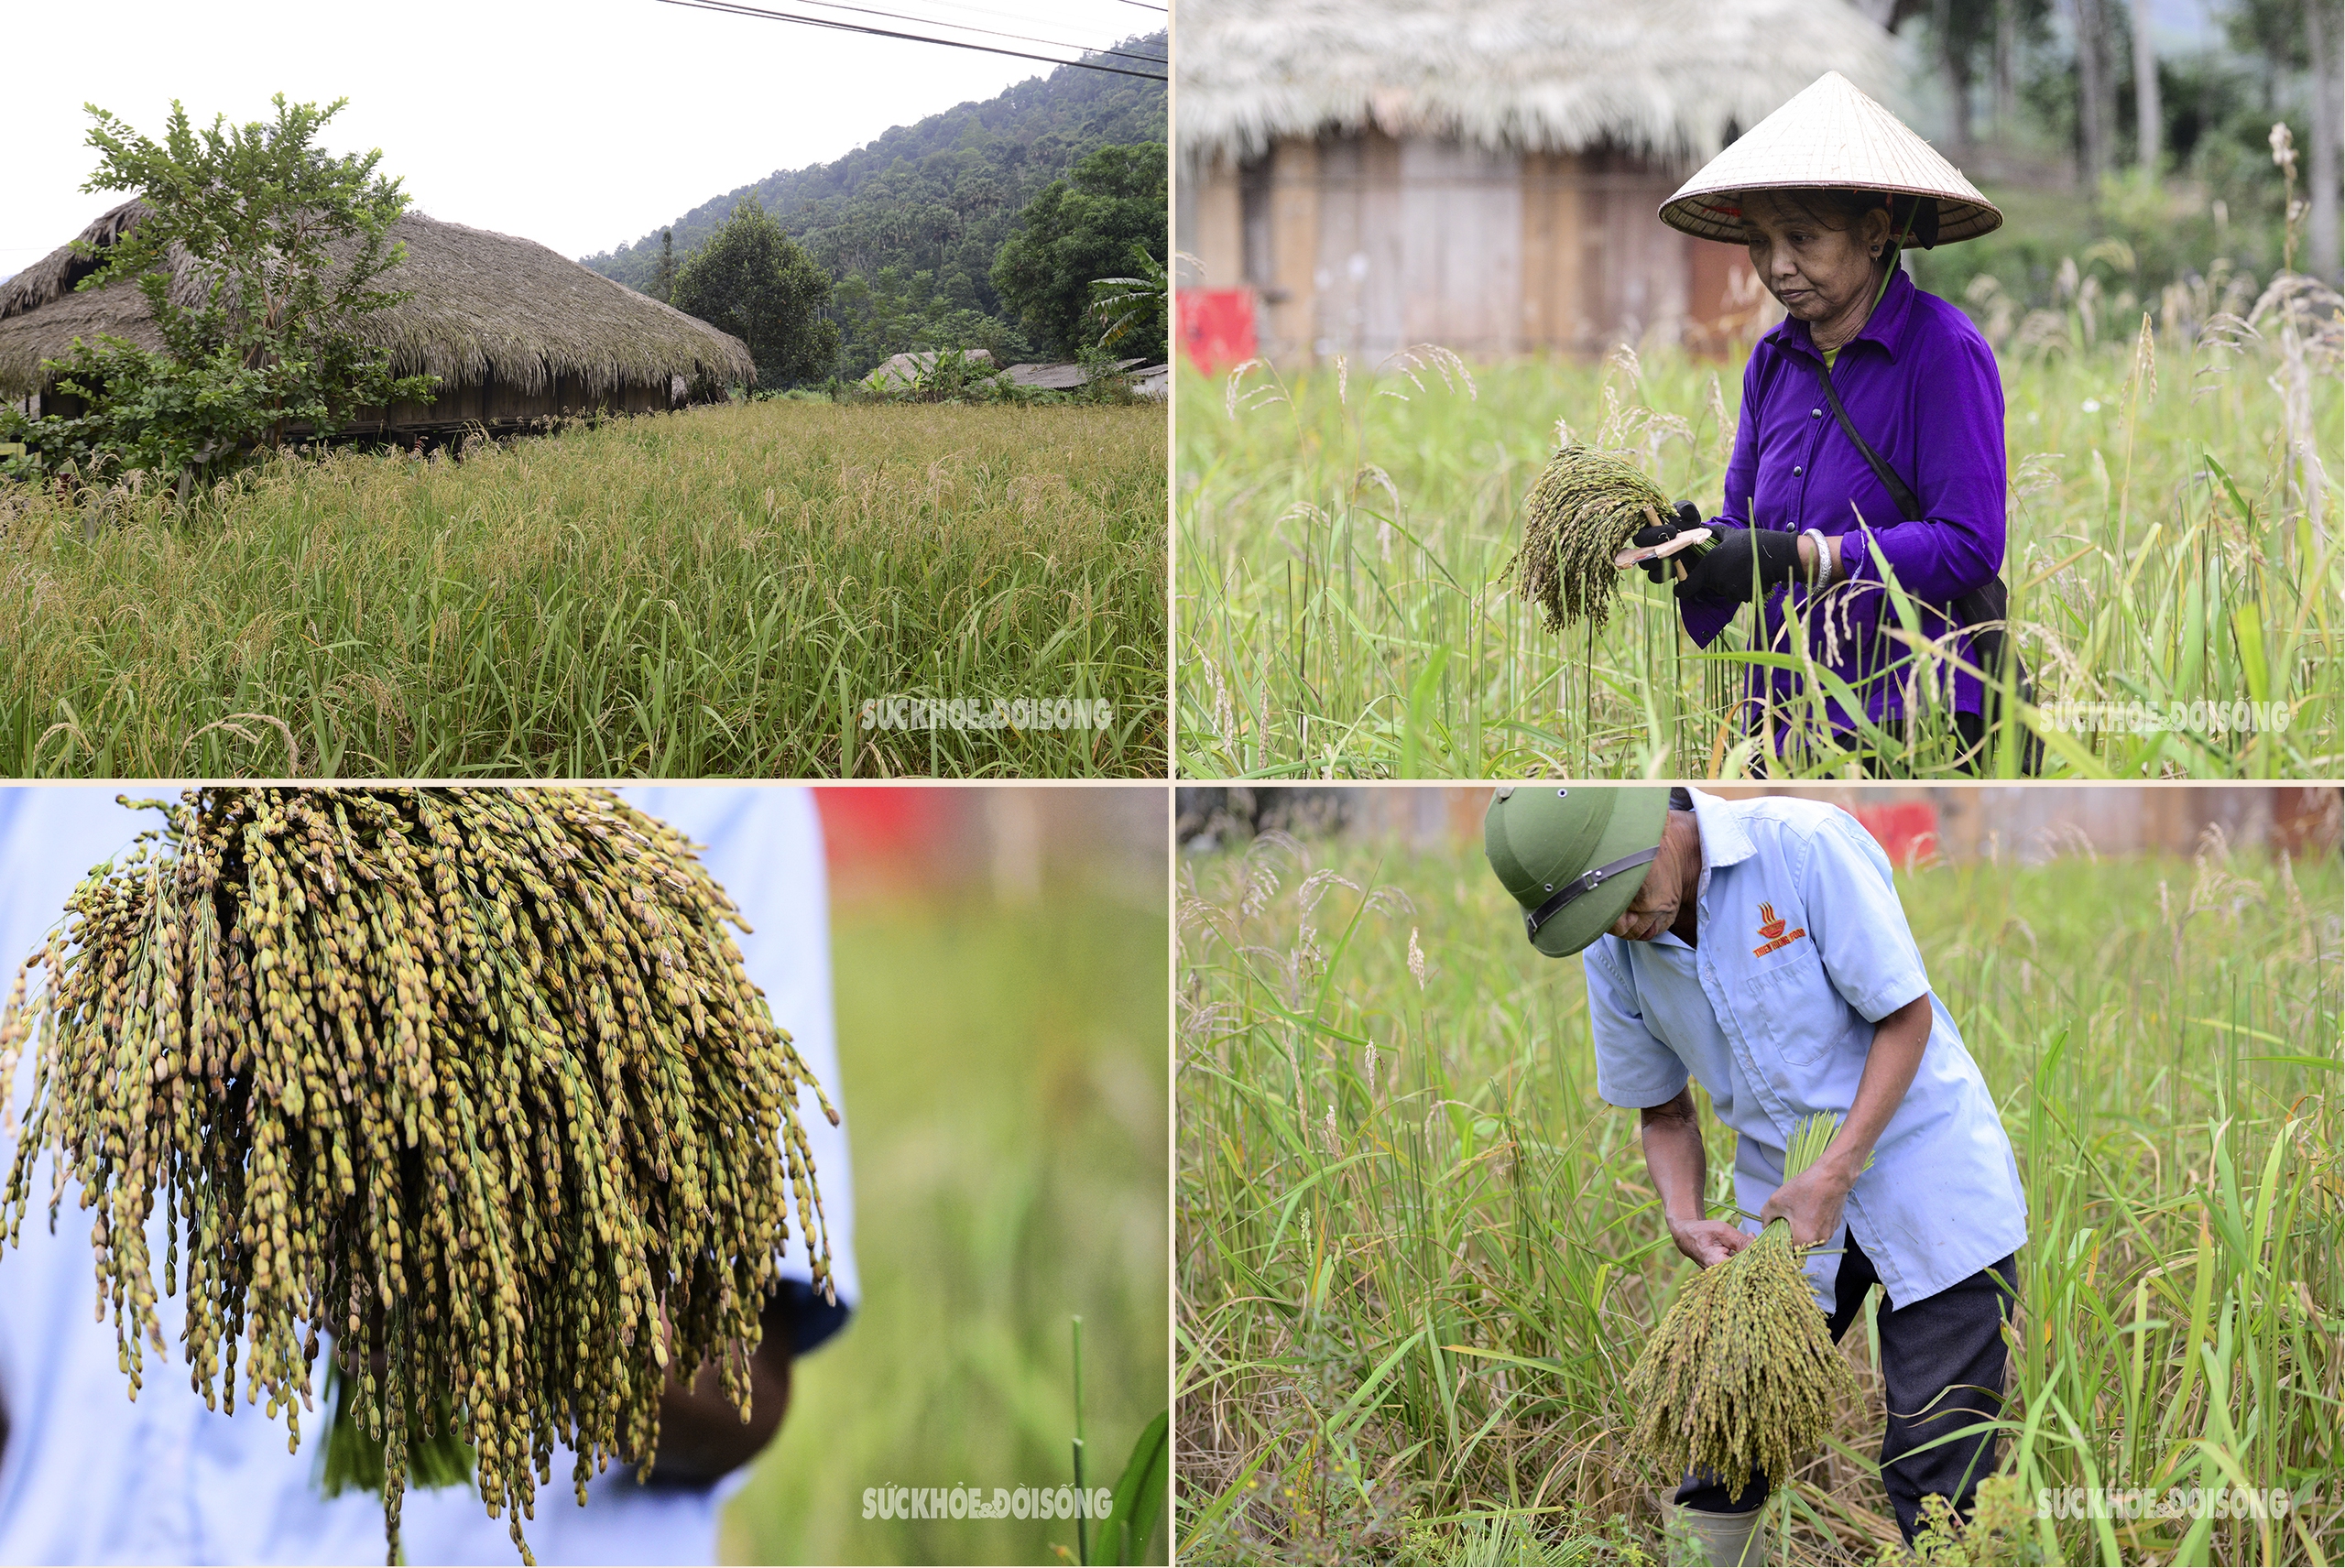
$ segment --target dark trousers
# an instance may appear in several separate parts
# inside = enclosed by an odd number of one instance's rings
[[[1902,1532],[1910,1544],[1918,1527],[1921,1498],[1944,1495],[1967,1517],[1977,1484],[1994,1470],[1998,1446],[1993,1432],[1980,1432],[1914,1453],[1924,1443],[2001,1414],[2006,1351],[2001,1330],[2017,1290],[2015,1258],[2009,1257],[1951,1287],[1907,1307],[1893,1308],[1885,1301],[1877,1319],[1888,1417],[1881,1454],[1882,1480]],[[1837,1342],[1860,1315],[1866,1294],[1879,1276],[1851,1234],[1840,1262],[1830,1332]],[[1674,1496],[1679,1505],[1714,1512],[1744,1512],[1762,1506],[1770,1491],[1763,1478],[1754,1477],[1741,1494],[1690,1475]]]

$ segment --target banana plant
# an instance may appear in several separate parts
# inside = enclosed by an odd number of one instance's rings
[[[1131,255],[1139,275],[1101,278],[1091,283],[1092,312],[1102,322],[1101,349],[1111,349],[1134,332],[1152,341],[1161,340],[1169,299],[1169,272],[1140,244],[1134,244]]]

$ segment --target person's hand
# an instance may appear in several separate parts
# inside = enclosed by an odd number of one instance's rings
[[[1761,593],[1802,574],[1799,534],[1788,531],[1727,527],[1719,528],[1718,542],[1689,566],[1688,575],[1674,587],[1677,598],[1741,603],[1751,599],[1754,572]]]
[[[690,1385],[679,1378],[673,1363],[660,1399],[660,1443],[648,1481],[652,1486],[704,1487],[751,1462],[776,1434],[791,1403],[796,1317],[791,1295],[777,1290],[761,1315],[762,1337],[748,1364],[752,1405],[747,1421],[723,1390],[720,1367],[714,1362],[703,1363]],[[660,1317],[662,1334],[671,1333],[664,1307]]]
[[[1692,1221],[1669,1223],[1670,1234],[1680,1252],[1704,1269],[1721,1262],[1751,1244],[1751,1238],[1732,1224],[1704,1219]]]
[[[1850,1182],[1838,1176],[1831,1168],[1820,1161],[1777,1189],[1760,1212],[1761,1225],[1778,1217],[1788,1221],[1794,1243],[1803,1247],[1819,1246],[1836,1237],[1839,1230]]]
[[[1638,529],[1630,537],[1630,546],[1641,549],[1660,545],[1689,529],[1706,526],[1698,506],[1690,500],[1674,504],[1673,517]],[[1655,558],[1641,562],[1640,566],[1651,582],[1662,583],[1675,569],[1674,561],[1667,558]]]

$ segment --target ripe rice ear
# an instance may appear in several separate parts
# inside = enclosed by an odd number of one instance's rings
[[[1622,459],[1576,444],[1556,452],[1528,495],[1524,540],[1501,574],[1511,579],[1519,594],[1540,604],[1545,627],[1553,633],[1584,619],[1598,629],[1606,623],[1620,573],[1611,560],[1639,528],[1659,524],[1669,513],[1668,495],[1643,473]]]
[[[1806,1249],[1793,1245],[1788,1223],[1778,1219],[1736,1256],[1701,1270],[1685,1288],[1654,1332],[1629,1378],[1628,1399],[1640,1413],[1631,1445],[1671,1477],[1700,1473],[1740,1492],[1755,1474],[1779,1486],[1799,1458],[1824,1441],[1837,1400],[1857,1394],[1853,1375],[1838,1352],[1802,1269]],[[1819,1158],[1838,1127],[1838,1118],[1820,1112],[1804,1120],[1786,1147],[1786,1183]]]
[[[574,1494],[610,1460],[652,1466],[662,1388],[711,1362],[746,1420],[749,1360],[796,1215],[815,1289],[828,1290],[828,1253],[812,1156],[797,1114],[802,1089],[837,1117],[767,1006],[725,926],[740,917],[680,835],[602,789],[192,789],[125,855],[92,872],[27,970],[46,968],[47,989],[28,1010],[22,980],[0,1026],[0,1082],[38,1029],[32,1105],[0,1204],[0,1230],[15,1240],[44,1149],[58,1155],[57,1208],[69,1175],[91,1210],[99,1287],[114,1312],[122,1367],[137,1389],[147,1345],[164,1355],[147,1236],[158,1196],[165,1208],[164,1293],[184,1282],[191,1386],[233,1415],[243,1354],[245,1400],[286,1416],[294,1448],[324,1334],[342,1377],[328,1480],[380,1483],[391,1562],[405,1486],[471,1468],[482,1500],[531,1562],[521,1529],[558,1442],[575,1452]]]

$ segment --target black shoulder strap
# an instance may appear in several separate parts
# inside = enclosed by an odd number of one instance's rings
[[[1900,509],[1902,520],[1921,520],[1924,514],[1916,495],[1857,430],[1838,396],[1828,367],[1817,363],[1814,367],[1816,376],[1842,430],[1865,458],[1877,477]]]
[[[2034,702],[2033,682],[2014,644],[2007,643],[2008,592],[2000,572],[1980,588],[1955,600],[1950,606],[1960,624],[1970,630],[1972,645],[1981,669],[1993,677],[2002,672],[2007,650],[2010,659],[2009,671],[2021,702]],[[1838,396],[1828,368],[1818,362],[1813,367],[1822,391],[1843,431],[1865,459],[1901,512],[1903,520],[1921,520],[1925,515],[1915,494],[1857,430]],[[2022,772],[2029,777],[2040,773],[2042,743],[2030,735],[2023,741]],[[1999,699],[1991,684],[1986,693],[1991,721]]]

